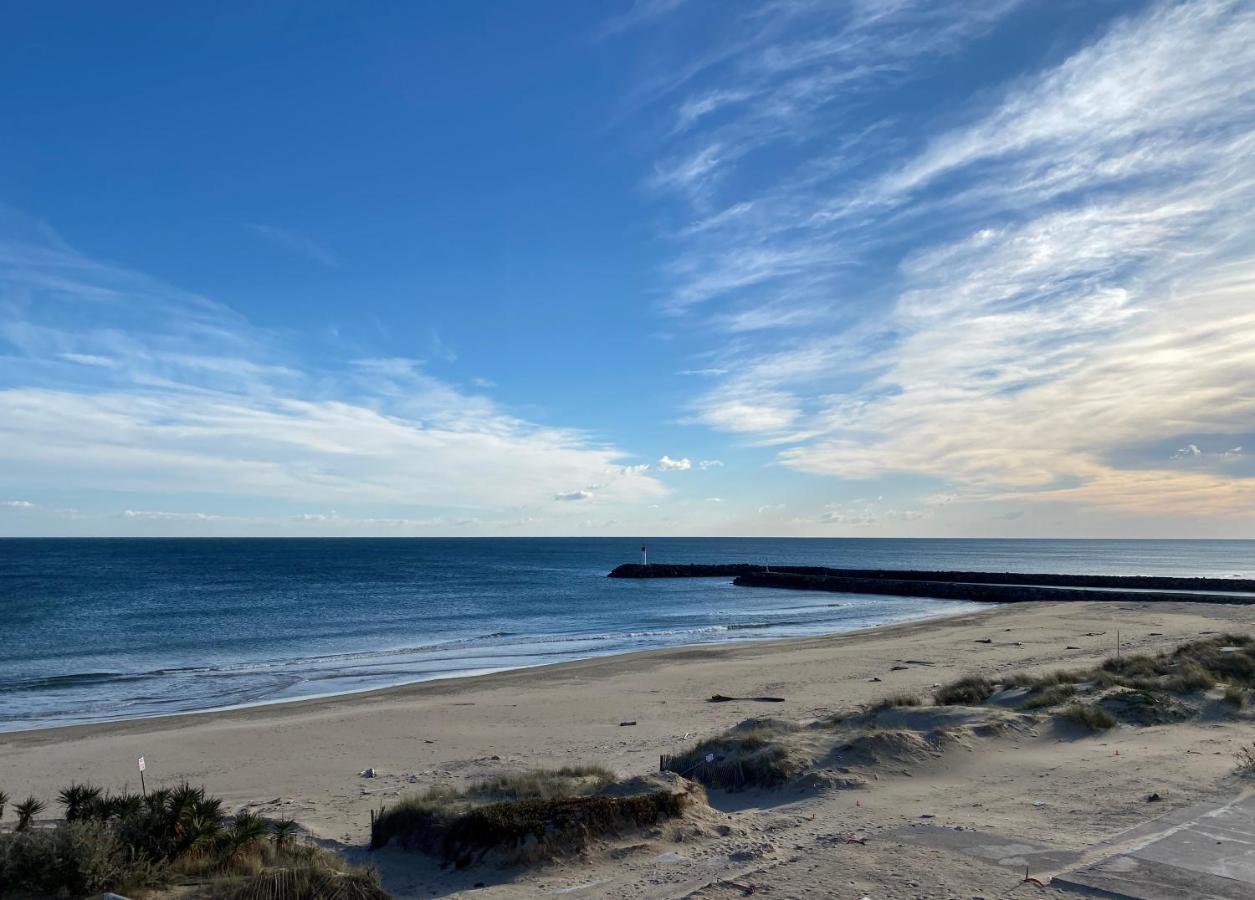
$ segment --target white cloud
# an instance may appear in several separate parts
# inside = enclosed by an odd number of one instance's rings
[[[689,470],[693,464],[688,458],[672,459],[668,456],[664,455],[657,461],[657,467],[663,471],[682,471]]]
[[[138,520],[168,522],[209,522],[223,520],[223,516],[199,512],[179,512],[125,509],[122,514],[123,518]]]
[[[704,470],[708,470],[714,468],[721,468],[725,465],[721,460],[715,459],[710,459],[708,460],[701,460],[698,464],[699,469]]]
[[[16,509],[33,509],[36,505],[30,501],[20,500],[9,500],[0,502],[0,506]]]
[[[530,505],[559,517],[551,498],[570,492],[570,483],[598,484],[598,500],[608,507],[638,504],[665,495],[666,488],[643,470],[624,466],[625,453],[581,431],[531,422],[508,414],[483,394],[470,394],[431,376],[416,359],[358,357],[352,365],[312,364],[300,359],[276,336],[259,330],[224,306],[129,271],[90,260],[46,233],[9,218],[0,223],[0,489],[134,495],[126,521],[174,522],[172,515],[147,507],[150,496],[246,498],[268,507],[264,515],[290,521],[291,506],[336,505],[355,521],[453,521],[476,517],[489,524],[519,520]],[[87,357],[112,360],[110,367],[82,364]]]
[[[725,388],[712,393],[699,402],[695,419],[720,431],[746,433],[778,432],[788,428],[801,416],[796,399],[785,392],[761,390],[745,396],[738,396],[735,387],[730,390]]]
[[[733,320],[773,326],[771,338],[734,342],[715,364],[728,373],[693,401],[693,421],[781,448],[779,462],[807,473],[863,480],[907,473],[940,482],[939,493],[967,501],[1075,504],[1126,515],[1250,516],[1255,482],[1230,464],[1222,474],[1168,463],[1164,451],[1138,452],[1193,435],[1245,435],[1255,409],[1255,244],[1247,227],[1255,197],[1255,89],[1255,7],[1233,0],[1196,0],[1150,7],[1091,36],[1062,60],[944,115],[951,124],[923,142],[891,121],[858,120],[850,101],[927,70],[899,63],[953,50],[1008,10],[905,3],[863,7],[852,24],[816,25],[807,35],[777,19],[712,68],[675,103],[686,127],[663,158],[682,159],[684,149],[720,145],[718,164],[701,171],[700,190],[677,184],[677,199],[691,205],[692,225],[677,230],[669,306],[720,330]],[[764,142],[790,148],[798,164],[728,172]],[[812,55],[863,67],[853,83],[839,88],[807,67]],[[927,32],[920,17],[944,11],[957,23],[946,37],[914,47],[909,38]],[[771,128],[770,103],[795,95],[805,99],[781,105],[781,124],[796,125],[808,143]],[[833,510],[848,525],[866,518],[861,511]],[[804,310],[805,325],[790,323],[790,310]]]
[[[1171,457],[1175,459],[1200,456],[1203,452],[1194,444],[1187,444],[1186,446],[1174,452]]]
[[[554,499],[558,501],[570,502],[571,501],[580,501],[592,499],[593,493],[583,489],[555,494]]]

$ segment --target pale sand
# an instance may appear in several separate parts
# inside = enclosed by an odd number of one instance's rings
[[[626,776],[656,770],[658,757],[756,714],[808,720],[906,689],[921,692],[961,675],[1077,666],[1096,662],[1114,651],[1117,627],[1127,652],[1164,649],[1208,631],[1253,630],[1255,607],[1190,604],[1072,603],[1005,606],[957,617],[822,638],[664,650],[242,710],[0,735],[0,785],[15,797],[33,793],[49,800],[71,780],[88,780],[113,788],[138,788],[135,757],[147,757],[150,784],[188,778],[235,804],[296,819],[318,837],[355,848],[366,843],[370,809],[407,791],[513,769],[598,762]],[[1078,850],[1174,806],[1242,787],[1231,775],[1236,747],[1255,740],[1255,725],[1248,719],[1141,728],[1121,726],[1102,736],[1063,741],[1048,733],[999,738],[918,766],[908,773],[886,772],[867,789],[808,796],[791,791],[711,796],[720,812],[569,861],[525,872],[481,869],[442,874],[427,859],[391,850],[375,855],[389,889],[402,896],[439,896],[485,882],[475,896],[537,896],[567,890],[563,896],[739,896],[739,889],[716,882],[733,875],[783,896],[917,897],[1005,894],[1020,880],[1009,870],[962,855],[910,846],[882,832],[931,814],[930,823],[988,830]],[[786,703],[707,703],[713,694],[785,696]],[[834,843],[833,833],[872,834],[866,846]],[[1166,803],[1147,806],[1145,794],[1162,793]],[[380,773],[374,780],[357,776],[367,766]],[[714,822],[731,831],[717,837]]]

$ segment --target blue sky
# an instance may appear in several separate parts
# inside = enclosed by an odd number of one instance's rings
[[[7,10],[0,61],[0,535],[685,534],[1255,537],[1255,319],[1255,8],[1243,2],[816,0],[374,4],[286,3],[16,5]]]

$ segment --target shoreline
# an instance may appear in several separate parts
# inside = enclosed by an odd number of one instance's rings
[[[811,877],[788,862],[790,845],[815,846],[833,866],[865,865],[868,885],[882,884],[881,873],[907,863],[914,881],[934,873],[938,858],[929,850],[911,851],[901,837],[925,816],[936,823],[1080,850],[1146,820],[1153,813],[1223,791],[1236,749],[1255,736],[1252,714],[1145,728],[1122,725],[1100,736],[1077,737],[1045,723],[968,737],[940,755],[931,751],[884,764],[858,791],[797,789],[712,795],[706,818],[633,838],[621,855],[609,852],[529,870],[443,870],[429,857],[397,850],[367,851],[371,813],[408,795],[541,769],[597,766],[625,780],[657,772],[660,756],[674,756],[749,719],[767,718],[802,727],[856,713],[897,695],[928,698],[937,687],[973,675],[990,678],[1092,667],[1115,654],[1117,629],[1124,654],[1159,653],[1206,634],[1255,633],[1255,609],[1227,604],[1092,601],[1088,603],[1021,603],[831,635],[665,648],[263,706],[0,734],[0,786],[18,796],[35,795],[55,810],[56,793],[72,782],[91,783],[113,792],[140,790],[136,759],[146,757],[148,789],[188,781],[223,799],[225,810],[296,821],[314,840],[379,868],[387,891],[399,897],[446,896],[487,887],[483,896],[511,900],[578,889],[575,895],[639,900],[685,895],[680,888],[749,848],[769,846],[758,865],[780,863],[770,878]],[[986,897],[1015,872],[973,869],[971,859],[947,862],[953,883],[974,886]],[[831,846],[834,823],[869,836],[866,847]],[[642,891],[642,883],[676,886],[674,894]],[[1152,790],[1168,800],[1164,808],[1146,806]],[[784,697],[780,703],[757,703],[755,697]],[[743,699],[711,703],[714,694]]]
[[[595,655],[565,660],[444,676],[440,675],[393,684],[297,697],[272,699],[218,707],[94,721],[44,725],[35,727],[0,731],[0,750],[10,738],[58,735],[77,737],[151,723],[179,723],[264,710],[280,711],[289,706],[311,708],[321,704],[333,705],[354,700],[388,699],[438,685],[454,690],[462,684],[470,685],[501,676],[548,673],[589,664],[629,662],[639,657],[642,661],[675,653],[685,656],[694,651],[757,647],[786,650],[788,644],[809,645],[813,642],[844,638],[951,621],[968,616],[986,615],[1002,608],[1002,604],[982,604],[986,608],[918,617],[905,621],[800,637],[746,638],[676,645]]]

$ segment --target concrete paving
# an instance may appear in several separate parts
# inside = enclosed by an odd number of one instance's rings
[[[1054,878],[1051,886],[1073,889],[1083,893],[1137,900],[1249,900],[1255,897],[1255,792],[1248,790],[1227,801],[1202,803],[1174,811],[1095,846],[1085,857],[1098,859]]]
[[[1081,857],[1081,853],[1015,837],[969,829],[958,829],[922,824],[916,824],[893,829],[879,836],[973,857],[1014,871],[1019,874],[1045,878],[1047,873],[1055,872],[1075,865]]]

